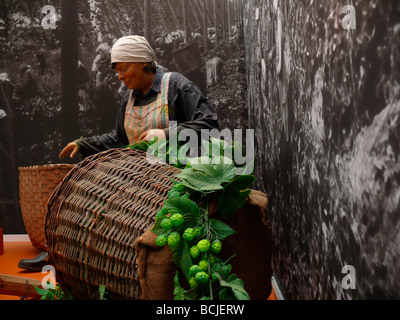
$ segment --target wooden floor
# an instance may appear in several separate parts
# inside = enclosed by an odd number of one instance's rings
[[[26,270],[18,268],[18,262],[22,259],[31,259],[37,256],[41,252],[33,247],[30,241],[4,241],[4,254],[0,256],[0,274],[10,275],[40,280],[46,275],[39,272],[30,272]],[[0,300],[20,300],[20,297],[16,296],[2,295],[0,293]],[[268,300],[277,300],[276,294],[273,290]]]
[[[3,274],[41,280],[46,275],[39,272],[32,272],[22,269],[18,268],[18,262],[22,259],[31,259],[37,256],[41,252],[33,247],[30,241],[8,241],[4,240],[4,254],[0,256],[0,274]],[[0,300],[20,300],[20,297],[16,296],[0,295]]]

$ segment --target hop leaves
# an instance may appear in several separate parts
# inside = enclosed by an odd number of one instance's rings
[[[174,280],[175,286],[174,294],[176,299],[212,299],[215,293],[219,299],[247,299],[248,296],[243,287],[243,282],[231,273],[232,269],[231,265],[216,256],[222,251],[222,241],[236,232],[221,220],[208,217],[208,206],[211,200],[210,195],[218,190],[218,213],[225,218],[230,218],[239,207],[243,206],[250,192],[249,187],[256,177],[250,176],[237,176],[235,165],[232,161],[222,155],[216,158],[210,150],[219,149],[223,147],[219,140],[212,140],[208,149],[210,154],[205,156],[209,161],[203,162],[201,158],[191,160],[187,166],[176,176],[180,181],[174,181],[174,186],[168,193],[168,198],[165,202],[163,208],[156,214],[156,222],[152,230],[158,235],[155,243],[159,246],[169,245],[173,254],[173,259],[179,270],[182,271],[190,287],[188,291],[180,286],[177,273]]]

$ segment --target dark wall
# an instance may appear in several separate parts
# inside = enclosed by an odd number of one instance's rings
[[[244,28],[248,89],[249,123],[255,130],[256,139],[258,187],[270,196],[270,212],[275,242],[273,264],[275,274],[286,299],[359,299],[400,298],[400,285],[398,278],[400,271],[400,218],[400,160],[400,1],[282,1],[247,0],[244,10]],[[342,20],[351,17],[341,9],[348,3],[355,8],[355,29],[343,28]],[[341,284],[349,279],[342,269],[346,264],[354,267],[355,277],[351,279],[356,289],[348,289]]]

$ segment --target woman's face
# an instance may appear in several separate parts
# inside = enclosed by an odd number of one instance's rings
[[[147,88],[147,84],[145,80],[146,79],[144,69],[146,63],[138,62],[117,62],[115,68],[118,73],[119,80],[123,81],[128,89],[137,89],[142,90]]]

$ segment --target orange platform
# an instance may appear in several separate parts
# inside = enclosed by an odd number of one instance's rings
[[[3,274],[41,280],[46,275],[39,272],[33,272],[26,270],[18,268],[18,264],[21,259],[31,259],[37,256],[41,252],[33,247],[30,241],[7,241],[7,239],[4,239],[4,254],[0,256],[0,274]],[[0,300],[20,300],[20,297],[15,296],[3,295],[0,294]]]
[[[30,241],[7,241],[5,238],[4,245],[4,254],[0,256],[0,274],[10,275],[40,280],[46,275],[39,272],[30,272],[30,271],[18,268],[18,262],[22,259],[31,259],[37,256],[41,252],[33,247]],[[0,294],[0,300],[20,300],[20,297],[15,296],[3,295]],[[272,292],[268,299],[269,300],[277,300],[277,297],[272,287]]]

